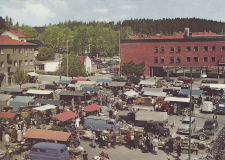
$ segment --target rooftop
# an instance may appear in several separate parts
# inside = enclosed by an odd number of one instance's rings
[[[11,30],[7,30],[10,32],[20,38],[26,38],[26,36],[19,32],[18,31],[17,29],[13,29]]]
[[[6,35],[0,35],[0,45],[37,45],[35,44],[26,42],[17,40],[15,40]]]

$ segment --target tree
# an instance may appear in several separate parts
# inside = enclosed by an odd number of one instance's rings
[[[54,55],[54,53],[53,49],[45,47],[40,47],[39,49],[39,53],[37,55],[36,59],[40,61],[44,61],[53,59]]]
[[[85,69],[84,64],[80,61],[78,57],[74,52],[70,52],[70,54],[68,56],[68,76],[73,78],[74,77],[84,76],[86,72]],[[60,69],[61,75],[66,76],[67,76],[67,55],[63,55],[63,59],[62,60]]]
[[[4,19],[0,16],[0,34],[4,32],[6,28],[6,24]]]
[[[26,25],[21,25],[23,26],[19,27],[18,31],[27,37],[28,40],[36,39],[38,36],[38,32],[36,32],[34,28],[31,27]]]
[[[134,75],[139,77],[143,75],[144,75],[145,68],[145,64],[144,63],[136,64],[132,61],[131,61],[127,63],[124,63],[123,67],[122,65],[122,74],[128,76]]]
[[[21,68],[17,68],[16,72],[13,74],[13,76],[12,81],[16,84],[17,84],[21,86],[23,84],[24,84],[29,81],[29,77],[26,71],[22,70]]]

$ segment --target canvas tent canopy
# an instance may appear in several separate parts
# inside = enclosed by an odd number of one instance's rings
[[[77,92],[65,91],[61,91],[60,90],[59,95],[72,96],[84,96],[84,93],[86,92]]]
[[[190,90],[188,89],[181,89],[181,92],[180,90],[179,94],[186,95],[190,95]],[[200,90],[192,90],[192,95],[202,95],[202,92],[204,91]]]
[[[111,82],[110,81],[109,86],[117,87],[121,87],[125,86],[126,82]]]
[[[72,83],[71,82],[71,80],[60,80],[58,83],[63,85],[68,84]]]
[[[54,109],[58,106],[52,105],[46,104],[48,105],[44,105],[39,107],[32,108],[39,111],[44,111],[50,109]]]
[[[0,94],[0,110],[4,110],[2,109],[6,106],[8,106],[7,103],[7,102],[12,96],[13,95],[8,95]]]
[[[53,117],[58,119],[59,120],[63,122],[78,116],[79,115],[71,111],[65,111],[67,112],[60,113],[56,115],[53,116]]]
[[[27,94],[40,95],[48,95],[52,93],[52,91],[44,90],[29,90],[25,93]]]
[[[166,97],[166,92],[160,92],[148,91],[144,91],[143,95],[148,96],[161,97]]]
[[[123,93],[124,94],[127,96],[132,96],[130,97],[134,96],[137,96],[139,94],[133,90],[130,90]]]
[[[7,92],[13,92],[18,93],[23,91],[23,89],[10,88],[6,88],[2,91]]]
[[[89,105],[85,107],[83,107],[83,110],[89,112],[95,111],[101,109],[102,107],[95,104],[90,104],[92,105]]]
[[[174,97],[165,97],[164,101],[168,101],[179,102],[185,102],[189,103],[190,102],[190,98]]]
[[[96,92],[100,90],[100,88],[94,87],[83,87],[82,90],[84,92],[88,91],[92,92]]]
[[[18,111],[19,107],[21,106],[25,106],[29,105],[30,101],[31,103],[34,98],[35,97],[32,97],[20,96],[16,96],[13,100],[10,101],[9,106],[13,107],[13,110]]]
[[[156,92],[154,91],[159,92],[163,92],[163,88],[155,88],[143,87],[141,91],[153,91]]]
[[[83,85],[81,86],[86,85],[96,85],[96,81],[79,81],[75,84]]]
[[[104,81],[104,83],[108,83],[112,82],[112,79],[97,79],[97,83],[100,84],[102,84]]]
[[[155,81],[141,80],[139,83],[139,84],[146,85],[155,85]]]
[[[65,101],[61,100],[52,100],[46,99],[36,98],[34,101],[34,103],[46,104],[57,105],[63,105],[61,104]]]
[[[30,76],[38,76],[38,74],[34,72],[28,72],[27,74]]]
[[[225,89],[225,84],[210,84],[210,86],[208,87],[215,89]]]
[[[48,140],[63,141],[67,141],[71,135],[71,133],[70,132],[66,132],[56,131],[50,130],[34,129],[28,129],[26,133],[23,136],[23,138],[25,138],[39,139]]]
[[[0,118],[9,118],[9,119],[14,117],[16,114],[16,113],[2,112],[0,112]]]

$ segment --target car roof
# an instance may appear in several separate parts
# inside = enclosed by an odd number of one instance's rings
[[[190,117],[186,117],[181,121],[189,121],[190,119]],[[191,117],[191,120],[194,120],[195,118],[196,117]]]
[[[204,122],[215,122],[217,120],[213,119],[208,119]]]
[[[53,143],[45,142],[41,142],[36,144],[32,147],[37,148],[43,148],[56,149],[60,149],[67,146],[63,144]]]

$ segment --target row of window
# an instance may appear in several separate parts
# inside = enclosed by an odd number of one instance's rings
[[[24,54],[33,53],[34,52],[34,48],[14,48],[13,50],[13,54],[19,54],[17,53],[21,54],[26,53]],[[0,49],[0,54],[4,54],[4,49]]]
[[[190,57],[186,57],[186,62],[200,62],[200,58],[198,57],[192,57],[194,58]],[[170,63],[181,63],[181,57],[170,57]],[[216,60],[216,58],[214,57],[203,57],[202,61],[205,62],[215,62]],[[164,57],[154,57],[154,63],[164,63],[165,61]]]
[[[200,47],[199,46],[195,46],[191,47],[192,46],[186,46],[186,52],[190,52],[192,51],[196,52],[200,51]],[[180,53],[182,50],[181,46],[173,47],[172,45],[170,48],[170,53],[175,53],[173,52]],[[203,46],[203,51],[216,51],[216,46],[210,46],[212,47],[207,46]],[[165,51],[165,47],[154,47],[154,53],[159,53],[157,52],[164,53]],[[221,51],[225,51],[225,46],[221,46]]]
[[[23,66],[23,60],[18,60],[20,61],[13,61],[13,66]],[[29,66],[33,65],[33,60],[25,60],[24,63],[25,66],[31,65]],[[0,61],[0,68],[4,68],[5,66],[4,61]]]

